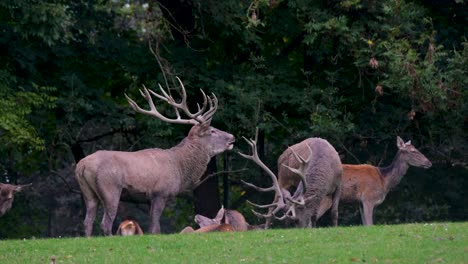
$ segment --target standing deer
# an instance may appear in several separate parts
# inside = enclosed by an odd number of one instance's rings
[[[19,192],[24,188],[31,185],[32,184],[20,185],[14,185],[10,184],[0,183],[0,217],[2,217],[7,211],[11,209],[14,198],[15,193]]]
[[[329,142],[320,138],[310,138],[303,141],[290,147],[279,157],[278,162],[279,172],[278,179],[272,171],[262,162],[258,156],[256,144],[257,136],[255,140],[248,140],[244,138],[252,148],[252,155],[239,154],[245,158],[252,160],[264,170],[269,175],[273,182],[273,186],[266,188],[261,188],[249,183],[243,182],[261,192],[274,190],[276,194],[273,203],[265,205],[252,204],[257,207],[262,208],[270,208],[267,214],[255,213],[259,216],[267,218],[265,227],[268,228],[272,217],[280,220],[289,219],[296,220],[297,227],[316,227],[316,222],[319,218],[319,208],[321,201],[327,197],[331,197],[333,205],[332,208],[332,215],[338,217],[338,208],[340,193],[340,188],[342,173],[342,165],[337,152]],[[297,175],[300,183],[292,197],[285,181],[285,175]],[[277,218],[277,212],[284,211],[283,216]],[[336,220],[333,225],[338,225]]]
[[[117,231],[116,232],[117,235],[127,236],[136,235],[143,235],[143,232],[139,224],[134,220],[124,220],[119,226]]]
[[[103,215],[101,227],[105,235],[111,235],[112,224],[115,218],[121,194],[123,189],[134,194],[144,194],[150,202],[150,216],[149,233],[160,233],[160,225],[159,220],[167,200],[182,192],[189,191],[196,187],[207,167],[209,160],[214,156],[227,150],[232,150],[235,139],[233,135],[210,126],[211,119],[218,107],[218,101],[215,95],[208,96],[202,91],[204,100],[203,105],[196,113],[191,113],[187,105],[185,88],[181,80],[177,78],[181,86],[181,100],[178,104],[159,84],[162,95],[143,87],[142,95],[147,101],[151,110],[145,110],[139,107],[133,100],[126,96],[129,103],[136,112],[148,115],[169,123],[192,125],[189,134],[177,145],[169,149],[152,148],[134,152],[112,151],[98,151],[84,158],[77,164],[75,174],[83,194],[86,207],[86,216],[84,222],[86,236],[91,236],[99,202],[103,207]],[[164,116],[155,108],[151,94],[171,105],[176,113],[177,118],[169,118]],[[189,119],[181,119],[179,109],[185,113]]]
[[[426,157],[411,144],[411,140],[405,143],[400,137],[397,137],[397,142],[398,152],[390,165],[386,167],[380,167],[364,164],[357,165],[343,164],[343,176],[341,188],[341,201],[349,203],[359,202],[362,222],[365,225],[373,225],[373,211],[374,207],[382,203],[389,191],[398,185],[410,166],[429,168],[433,165]],[[324,213],[331,205],[331,201],[327,199],[322,202],[320,215]]]

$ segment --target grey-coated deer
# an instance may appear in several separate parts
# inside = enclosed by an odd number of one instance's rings
[[[275,191],[275,198],[273,203],[265,205],[250,204],[260,208],[270,208],[267,214],[256,213],[257,215],[267,219],[266,227],[267,229],[273,217],[279,220],[292,219],[296,221],[296,226],[301,227],[315,227],[316,222],[319,218],[319,207],[322,200],[328,197],[333,200],[332,215],[338,216],[338,208],[340,193],[340,188],[342,173],[342,165],[338,154],[332,145],[326,140],[319,138],[310,138],[303,141],[290,147],[278,158],[279,178],[262,162],[258,156],[256,147],[257,135],[255,140],[246,140],[252,149],[253,155],[238,154],[253,161],[258,165],[269,175],[273,182],[273,186],[266,188],[261,188],[249,183],[243,182],[261,192],[270,191]],[[287,185],[283,183],[281,178],[283,174],[296,175],[301,182],[292,196]],[[284,213],[280,218],[276,215],[280,212]]]
[[[209,160],[214,156],[227,150],[232,150],[235,139],[233,135],[210,126],[211,120],[218,107],[218,101],[215,95],[207,96],[202,91],[204,100],[203,104],[196,113],[191,113],[187,105],[187,97],[183,83],[177,78],[181,86],[181,102],[176,102],[160,85],[161,95],[145,87],[141,93],[148,103],[151,110],[145,110],[139,107],[133,100],[126,96],[129,103],[136,112],[152,116],[165,122],[171,123],[192,125],[190,132],[179,144],[169,149],[152,148],[134,152],[112,151],[98,151],[84,158],[77,164],[75,174],[83,194],[86,207],[86,216],[84,222],[86,236],[91,236],[98,205],[102,204],[104,210],[101,227],[105,235],[111,235],[112,224],[115,218],[121,194],[124,188],[130,193],[145,194],[150,202],[150,216],[149,233],[160,233],[160,225],[159,220],[167,200],[182,192],[189,191],[196,187],[207,167]],[[152,99],[152,95],[172,106],[176,113],[177,118],[167,118],[157,111]],[[188,119],[182,119],[179,110],[184,112]]]
[[[343,173],[341,197],[341,202],[352,203],[359,203],[362,222],[365,225],[373,225],[373,209],[384,201],[387,193],[398,185],[410,166],[425,168],[429,168],[433,165],[424,155],[411,144],[411,140],[405,143],[400,137],[397,137],[397,143],[398,151],[391,164],[386,167],[378,167],[366,164],[355,165],[347,164],[343,164]],[[331,199],[325,199],[320,206],[321,209],[320,216],[331,206]]]
[[[14,199],[15,193],[19,192],[24,188],[31,185],[32,184],[20,185],[14,185],[10,184],[0,183],[0,217],[2,217],[7,211],[11,209]]]

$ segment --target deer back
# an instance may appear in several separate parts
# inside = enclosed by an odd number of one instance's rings
[[[338,154],[332,145],[327,141],[320,138],[309,138],[290,147],[283,152],[278,159],[278,181],[280,186],[285,189],[298,186],[300,179],[298,175],[286,167],[297,168],[299,167],[299,160],[293,155],[293,151],[305,159],[311,159],[305,176],[308,181],[322,181],[331,182],[335,185],[341,181],[342,169],[341,161]],[[307,146],[308,144],[313,152],[311,152]]]

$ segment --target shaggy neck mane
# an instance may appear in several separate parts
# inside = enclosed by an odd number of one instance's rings
[[[381,173],[384,177],[387,190],[390,190],[395,187],[399,184],[402,178],[406,173],[409,167],[407,163],[402,157],[401,151],[399,150],[396,155],[392,162],[389,166],[385,167],[379,167],[379,169]]]
[[[178,163],[178,167],[181,171],[183,184],[182,189],[186,190],[194,186],[194,183],[199,181],[199,180],[203,175],[211,158],[208,151],[204,145],[199,142],[191,140],[185,138],[179,144],[168,150],[174,153],[172,154],[178,158],[173,159]]]

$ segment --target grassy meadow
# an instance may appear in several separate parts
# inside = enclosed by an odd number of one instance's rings
[[[466,223],[438,223],[397,225],[364,227],[363,226],[330,228],[304,229],[276,229],[272,230],[231,233],[223,233],[150,235],[127,237],[62,238],[50,239],[0,240],[0,263],[50,263],[53,257],[57,263],[365,263],[468,263],[468,222]]]

